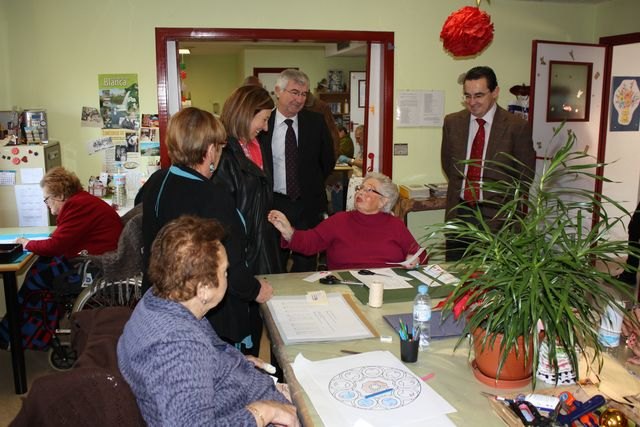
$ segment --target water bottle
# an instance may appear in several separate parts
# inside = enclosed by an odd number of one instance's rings
[[[430,344],[431,334],[430,330],[431,308],[431,299],[428,293],[428,285],[419,285],[418,292],[414,300],[413,309],[413,330],[420,336],[419,347],[419,351],[423,351],[427,350]]]
[[[116,166],[117,172],[113,174],[114,187],[114,191],[112,199],[112,204],[116,209],[125,207],[127,202],[126,187],[126,176],[124,172],[120,163],[117,163]]]

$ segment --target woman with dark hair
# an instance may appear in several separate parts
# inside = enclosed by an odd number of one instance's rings
[[[207,317],[220,337],[246,351],[257,351],[258,343],[253,342],[254,328],[249,312],[250,305],[254,302],[265,302],[272,296],[272,287],[263,279],[257,280],[246,264],[246,249],[247,241],[243,217],[235,208],[235,203],[228,190],[222,184],[211,182],[211,177],[217,166],[226,141],[226,133],[222,125],[211,113],[195,108],[186,108],[172,116],[168,125],[166,143],[172,167],[155,172],[145,184],[142,194],[143,204],[144,275],[143,291],[150,285],[146,272],[152,243],[160,229],[170,221],[186,214],[219,220],[227,230],[226,238],[223,242],[229,258],[229,290],[224,301],[208,313]]]
[[[84,190],[76,174],[61,167],[56,167],[46,173],[40,183],[43,190],[43,201],[53,215],[57,216],[55,230],[48,239],[41,240],[17,239],[16,242],[22,244],[24,249],[39,255],[39,259],[30,269],[20,290],[18,299],[20,306],[23,348],[46,350],[57,327],[59,315],[57,307],[50,295],[54,278],[70,270],[68,259],[76,257],[82,252],[91,255],[99,255],[116,249],[122,226],[120,218],[114,209],[101,199],[90,194]],[[0,325],[0,347],[7,347],[8,339],[8,322],[4,318]]]
[[[216,221],[192,216],[183,216],[170,222],[161,229],[152,245],[148,275],[153,287],[143,296],[126,325],[117,347],[119,369],[132,390],[144,419],[148,425],[223,425],[264,427],[268,425],[299,426],[295,408],[276,387],[270,377],[255,368],[265,363],[258,359],[248,360],[238,351],[222,341],[204,318],[206,313],[214,311],[224,298],[227,287],[227,268],[229,264],[225,248],[223,227]]]
[[[240,87],[233,92],[224,104],[221,119],[227,132],[227,145],[221,156],[219,167],[213,177],[213,181],[222,183],[226,186],[235,199],[235,205],[245,218],[248,238],[247,259],[250,268],[254,274],[266,274],[281,273],[280,252],[276,232],[266,218],[272,206],[273,194],[269,178],[263,168],[263,159],[261,149],[256,137],[260,132],[268,130],[268,121],[275,104],[267,90],[255,85],[246,85]]]

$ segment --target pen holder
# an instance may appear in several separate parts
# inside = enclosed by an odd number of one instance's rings
[[[413,341],[413,337],[410,333],[407,340],[400,340],[400,348],[401,358],[402,362],[411,363],[415,363],[418,357],[419,343],[419,338]]]

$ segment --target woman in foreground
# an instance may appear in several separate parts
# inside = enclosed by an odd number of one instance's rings
[[[299,426],[295,408],[277,388],[269,376],[261,372],[237,350],[220,339],[204,316],[210,310],[217,306],[224,297],[227,287],[226,271],[228,266],[226,251],[221,241],[224,237],[223,228],[217,221],[189,216],[183,216],[167,224],[158,234],[152,246],[148,273],[152,287],[139,302],[125,328],[117,346],[119,368],[134,394],[142,414],[148,425],[223,425],[264,427],[269,424],[285,426]],[[254,358],[258,366],[262,362]]]

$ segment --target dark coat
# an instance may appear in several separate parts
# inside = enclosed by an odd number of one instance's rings
[[[279,241],[278,235],[275,229],[267,220],[267,215],[273,204],[273,194],[271,181],[267,174],[262,170],[246,156],[237,139],[229,137],[226,148],[223,150],[220,162],[212,180],[225,186],[235,200],[235,206],[242,214],[245,219],[248,239],[247,256],[247,261],[253,274],[267,274],[282,273],[281,269]]]
[[[497,106],[488,141],[485,160],[499,161],[519,171],[519,179],[530,179],[535,171],[535,152],[533,148],[531,129],[527,122],[502,108]],[[452,220],[456,214],[454,207],[460,203],[460,195],[464,180],[464,166],[458,162],[466,159],[470,117],[470,113],[467,109],[447,115],[444,120],[441,153],[441,164],[448,181],[448,185],[446,209],[446,220]],[[513,177],[513,173],[489,169],[484,169],[482,179],[486,182],[504,180],[506,172]],[[482,207],[483,215],[490,219],[495,213],[495,208]],[[528,170],[524,168],[500,153],[508,153],[527,166]]]
[[[259,293],[260,284],[246,265],[246,236],[242,222],[235,208],[235,202],[221,184],[214,183],[194,170],[186,167],[177,167],[182,175],[172,173],[167,177],[170,169],[163,169],[153,174],[145,184],[143,195],[143,217],[142,226],[144,245],[144,269],[148,268],[151,245],[162,226],[174,219],[186,214],[219,220],[225,230],[225,238],[223,242],[229,259],[228,276],[228,288],[224,299],[218,306],[207,313],[207,317],[220,337],[233,342],[239,342],[252,332],[252,321],[249,315],[249,307]],[[149,286],[145,276],[144,290]],[[156,204],[159,211],[156,215]]]
[[[299,202],[303,205],[304,216],[308,218],[319,219],[320,215],[327,210],[327,201],[325,189],[325,181],[334,169],[335,161],[332,139],[323,116],[317,113],[303,109],[298,114],[298,165],[299,182],[302,192]],[[264,161],[264,168],[271,181],[271,188],[273,188],[273,157],[271,143],[276,114],[274,112],[269,119],[269,131],[261,135],[260,140]]]

